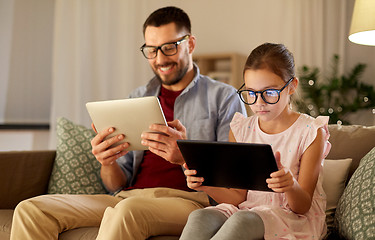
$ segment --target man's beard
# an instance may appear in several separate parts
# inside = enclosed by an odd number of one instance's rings
[[[176,84],[179,82],[180,82],[187,72],[189,67],[189,57],[187,53],[184,57],[184,58],[180,63],[185,64],[182,68],[177,71],[177,75],[173,79],[164,81],[157,72],[153,67],[152,70],[153,70],[155,75],[164,85],[169,86]],[[174,64],[177,66],[179,65],[175,62],[174,62],[170,64]]]
[[[155,71],[154,70],[155,75],[162,83],[164,85],[170,86],[176,84],[181,81],[183,77],[184,77],[188,70],[188,65],[185,66],[185,67],[181,69],[177,72],[177,76],[172,79],[168,81],[162,80],[159,74]]]

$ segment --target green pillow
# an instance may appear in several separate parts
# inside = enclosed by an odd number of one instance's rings
[[[101,181],[100,174],[100,164],[91,152],[91,140],[95,135],[94,131],[83,126],[77,125],[65,118],[60,117],[57,121],[57,140],[56,157],[51,175],[48,189],[48,193],[53,194],[92,194],[107,193]]]
[[[335,224],[339,234],[347,239],[375,239],[375,147],[369,153],[362,158],[358,167],[351,178],[340,199],[335,214]]]

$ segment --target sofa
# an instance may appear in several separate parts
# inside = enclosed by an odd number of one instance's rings
[[[40,195],[49,193],[49,186],[56,158],[56,151],[48,150],[44,151],[22,151],[0,152],[0,240],[8,240],[10,237],[13,210],[19,202],[25,199]],[[367,127],[356,125],[343,126],[339,125],[329,125],[330,137],[332,148],[326,159],[324,167],[324,186],[327,196],[327,213],[328,233],[325,238],[328,239],[338,239],[340,234],[340,224],[335,217],[336,210],[338,204],[347,202],[340,198],[350,182],[349,179],[355,174],[362,158],[374,148],[375,144],[375,126]],[[59,239],[63,240],[76,239],[95,239],[98,231],[98,227],[89,227],[71,230],[64,232],[59,235]],[[157,236],[149,239],[178,239],[178,236]],[[369,226],[370,230],[368,237],[373,233],[374,228],[374,224]],[[370,211],[370,218],[374,219],[374,205],[373,212]],[[341,213],[347,211],[341,207]],[[346,237],[349,239],[361,239],[357,238]],[[371,184],[374,190],[374,180]]]

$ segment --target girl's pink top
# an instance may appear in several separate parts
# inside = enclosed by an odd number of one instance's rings
[[[228,217],[237,211],[242,210],[247,210],[256,212],[263,220],[265,228],[265,239],[320,239],[326,232],[325,216],[326,202],[326,196],[322,187],[322,171],[323,161],[329,152],[331,146],[329,142],[328,122],[329,118],[321,116],[316,119],[305,114],[301,114],[297,120],[286,130],[277,134],[268,134],[259,129],[258,116],[244,117],[241,113],[236,113],[230,125],[235,138],[237,142],[256,143],[265,143],[270,144],[274,152],[279,151],[281,155],[281,162],[284,167],[290,169],[294,177],[298,180],[301,158],[306,149],[309,147],[316,137],[318,128],[323,128],[325,133],[325,144],[324,155],[321,162],[320,174],[316,186],[310,210],[303,215],[297,214],[291,211],[289,207],[284,193],[280,193],[248,190],[247,199],[237,207],[230,204],[220,204],[214,207],[222,212]]]

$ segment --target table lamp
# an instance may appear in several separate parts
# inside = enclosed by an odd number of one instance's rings
[[[356,0],[355,3],[353,12],[351,25],[350,32],[348,37],[351,42],[364,45],[375,46],[375,0]]]

